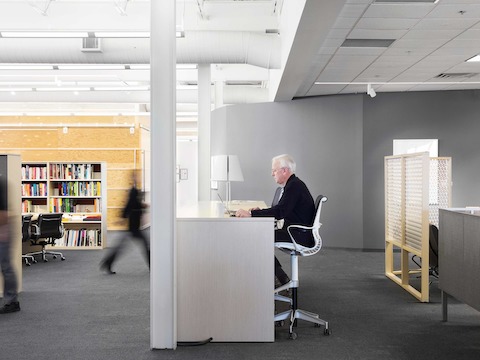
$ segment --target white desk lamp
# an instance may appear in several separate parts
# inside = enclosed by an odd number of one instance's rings
[[[211,157],[211,181],[222,181],[226,182],[226,200],[228,205],[231,200],[231,194],[230,181],[244,181],[243,174],[240,165],[239,160],[237,155],[216,155]]]

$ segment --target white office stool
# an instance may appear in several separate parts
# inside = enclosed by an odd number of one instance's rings
[[[296,320],[299,319],[314,323],[317,326],[325,326],[324,335],[331,335],[328,322],[324,320],[320,319],[319,315],[308,311],[298,309],[297,304],[297,291],[299,283],[298,272],[298,256],[310,256],[315,254],[322,248],[322,241],[319,232],[321,226],[320,219],[322,205],[328,198],[320,194],[315,201],[316,213],[312,227],[297,225],[292,225],[288,226],[287,230],[291,238],[292,242],[279,242],[275,243],[275,247],[290,254],[292,272],[290,281],[274,290],[275,300],[282,301],[290,303],[290,309],[281,313],[275,315],[274,322],[281,322],[290,318],[289,337],[296,340],[297,334],[293,331],[293,327],[296,326]],[[299,229],[303,231],[311,231],[315,241],[314,247],[305,247],[296,243],[291,231],[295,229]],[[292,294],[291,298],[284,296],[278,294],[280,292],[291,288]]]

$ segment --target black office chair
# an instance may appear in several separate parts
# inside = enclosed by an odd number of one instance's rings
[[[439,272],[438,255],[438,234],[439,230],[437,226],[430,224],[429,229],[429,260],[430,274],[438,279]]]
[[[22,243],[29,242],[31,238],[31,224],[32,220],[31,220],[33,215],[29,214],[27,215],[23,215],[22,218]],[[26,266],[30,266],[32,264],[30,263],[35,263],[37,262],[34,257],[34,256],[26,254],[22,254],[22,258],[24,261]]]
[[[42,255],[42,261],[47,262],[48,260],[45,255],[52,255],[54,259],[58,256],[60,256],[61,260],[66,260],[62,253],[58,252],[48,251],[44,250],[46,245],[55,245],[55,240],[64,236],[64,227],[62,223],[62,213],[47,213],[43,214],[39,214],[37,222],[32,224],[31,244],[43,246],[41,251],[26,254],[27,256]]]
[[[275,300],[283,301],[290,303],[291,309],[275,315],[274,322],[282,322],[287,319],[290,319],[290,323],[289,334],[291,339],[296,339],[297,336],[292,327],[296,326],[296,320],[299,319],[314,323],[317,326],[325,326],[324,334],[328,336],[331,332],[327,321],[320,319],[318,314],[303,310],[298,309],[297,304],[297,291],[299,283],[298,268],[298,256],[310,256],[319,252],[322,246],[322,240],[319,231],[321,226],[320,219],[322,204],[327,201],[327,196],[319,195],[315,201],[315,205],[316,211],[314,220],[312,226],[290,225],[287,229],[292,242],[276,242],[275,247],[290,254],[291,262],[291,280],[286,284],[279,287],[274,290]],[[299,244],[295,241],[295,236],[306,232],[311,232],[315,242],[313,247],[306,247]],[[291,289],[292,298],[284,296],[278,294],[287,289]]]
[[[439,274],[438,253],[438,236],[439,230],[437,226],[433,224],[429,224],[429,275],[435,277],[433,278],[438,278]],[[419,258],[415,255],[413,255],[412,260],[417,266],[421,267],[421,259],[416,259]]]

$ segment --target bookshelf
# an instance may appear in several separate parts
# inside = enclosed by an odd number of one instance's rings
[[[62,212],[65,231],[64,237],[55,241],[56,248],[69,249],[100,249],[105,247],[106,231],[106,167],[104,162],[53,162],[34,163],[30,162],[22,164],[22,213]]]
[[[21,173],[22,179],[21,191],[22,195],[22,213],[39,213],[48,211],[48,196],[47,198],[48,190],[48,168],[46,163],[22,163]]]

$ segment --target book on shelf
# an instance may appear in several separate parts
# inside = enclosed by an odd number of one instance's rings
[[[26,164],[27,165],[23,165],[21,171],[21,175],[23,180],[46,180],[47,178],[47,170],[46,166],[37,166]]]
[[[55,246],[72,247],[98,247],[102,245],[101,240],[101,231],[96,229],[70,229],[66,230],[63,237],[55,240]]]
[[[93,170],[94,164],[85,163],[75,164],[68,163],[64,164],[60,163],[50,164],[50,178],[53,179],[76,180],[88,180],[93,179]]]
[[[86,213],[84,212],[101,213],[101,201],[97,198],[93,199],[93,202],[89,204],[79,203],[77,199],[71,198],[67,198],[55,197],[51,198],[50,207],[50,211],[53,212],[76,213]]]
[[[46,212],[46,205],[44,206],[38,204],[34,204],[32,200],[23,200],[22,203],[22,210],[21,208],[22,213],[39,213]]]
[[[57,183],[53,189],[56,196],[101,196],[101,181],[63,181]]]
[[[47,196],[47,188],[46,183],[23,183],[21,186],[22,197],[31,196]]]

